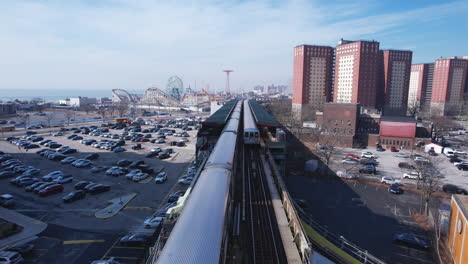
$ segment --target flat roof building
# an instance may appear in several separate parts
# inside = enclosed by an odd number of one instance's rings
[[[460,59],[449,59],[438,59],[435,63],[433,83],[431,103],[431,114],[442,116],[458,114],[463,104],[463,98],[468,67],[468,60]]]
[[[429,109],[432,92],[432,86],[434,67],[434,63],[427,63],[425,64],[414,64],[411,66],[411,70],[409,86],[408,97],[408,108],[410,112],[415,108],[425,109]]]
[[[336,48],[334,82],[334,97],[333,102],[338,103],[358,103],[362,106],[367,107],[376,107],[377,85],[378,64],[379,50],[379,42],[373,41],[350,41],[342,40]]]
[[[383,57],[383,80],[383,87],[379,87],[383,90],[384,105],[383,106],[383,115],[394,115],[403,116],[407,113],[408,95],[412,58],[412,51],[392,50],[383,50],[381,54]]]
[[[315,117],[308,115],[322,109],[325,102],[331,101],[332,79],[332,74],[334,50],[331,46],[300,45],[294,48],[293,88],[292,110],[296,118],[303,120],[311,120]]]

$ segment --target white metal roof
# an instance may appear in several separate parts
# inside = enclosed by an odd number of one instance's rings
[[[175,226],[156,263],[161,264],[183,264],[187,263],[214,264],[219,263],[225,219],[225,215],[228,199],[230,181],[231,175],[229,171],[221,168],[211,168],[202,172]]]

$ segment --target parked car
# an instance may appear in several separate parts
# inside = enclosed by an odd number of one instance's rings
[[[361,153],[361,157],[364,158],[375,158],[375,157],[372,152],[364,151]]]
[[[92,184],[93,184],[93,182],[85,181],[81,181],[77,183],[76,183],[74,187],[77,190],[83,190],[87,185]]]
[[[117,147],[113,149],[114,154],[115,153],[118,153],[126,151],[126,149],[122,147]]]
[[[156,216],[155,217],[151,217],[146,220],[145,219],[144,226],[145,228],[150,229],[157,229],[162,223],[166,218],[167,217]]]
[[[62,198],[63,200],[63,202],[67,203],[82,199],[84,199],[86,195],[84,191],[82,190],[76,190],[71,192]]]
[[[4,194],[0,195],[0,206],[2,206],[6,208],[10,208],[14,206],[16,203],[14,198],[15,197],[9,194]]]
[[[184,177],[178,180],[178,182],[179,184],[188,185],[192,183],[193,179],[193,177]]]
[[[110,190],[110,186],[106,185],[98,184],[93,186],[88,189],[89,191],[89,193],[94,194],[92,195],[96,194],[109,191]]]
[[[52,182],[62,184],[66,183],[71,182],[73,181],[73,177],[71,175],[67,175],[65,176],[61,176],[53,180],[52,181]]]
[[[60,136],[63,136],[63,133],[59,132],[55,133],[51,136],[57,137]]]
[[[23,258],[20,253],[11,251],[0,251],[0,263],[11,264],[15,264],[23,262],[24,259]]]
[[[133,161],[125,159],[121,160],[120,159],[117,163],[117,166],[122,167],[126,167],[131,164],[132,164]]]
[[[412,171],[410,172],[404,173],[403,176],[404,179],[414,179],[416,180],[421,179],[420,174],[417,172]]]
[[[21,179],[17,181],[16,180],[16,185],[19,187],[23,187],[28,186],[34,183],[39,182],[39,179],[35,178],[23,178]]]
[[[121,245],[128,246],[144,246],[148,243],[150,236],[140,233],[135,233],[133,234],[129,234],[121,238],[119,242],[120,242]]]
[[[165,183],[163,182],[167,181],[167,173],[165,172],[161,172],[157,174],[155,178],[155,183]]]
[[[55,184],[50,186],[49,186],[39,191],[38,194],[41,196],[46,196],[58,193],[63,191],[64,189],[63,185],[59,184]]]
[[[61,164],[69,164],[75,162],[77,159],[73,157],[68,157],[60,161]]]
[[[402,162],[401,161],[398,165],[398,167],[404,169],[415,170],[416,168],[412,165],[408,163]]]
[[[345,164],[357,164],[359,163],[358,160],[351,158],[346,158],[342,160],[342,163]]]
[[[401,181],[393,178],[391,177],[385,176],[381,178],[381,183],[392,185],[393,184],[401,184]]]
[[[399,151],[395,146],[391,146],[391,152],[398,152]]]
[[[468,191],[453,184],[446,184],[442,186],[442,190],[447,193],[455,194],[459,194],[468,195]]]
[[[26,191],[29,192],[33,191],[35,188],[45,183],[46,182],[39,181],[41,182],[37,182],[30,185],[25,188]]]
[[[399,244],[404,245],[409,247],[421,249],[426,250],[428,250],[430,246],[429,243],[417,237],[416,235],[407,233],[398,233],[393,236],[393,242]]]
[[[32,191],[37,194],[38,192],[39,194],[39,191],[47,187],[56,184],[52,182],[47,182],[45,183],[44,183],[34,188]]]
[[[42,177],[43,180],[47,182],[52,181],[52,180],[65,175],[65,173],[61,171],[54,171]]]
[[[388,190],[390,193],[397,194],[401,194],[403,192],[399,185],[397,184],[391,184]]]
[[[368,166],[365,166],[359,169],[359,173],[365,173],[372,174],[376,174],[376,170],[375,166],[371,165],[366,165]]]
[[[85,159],[90,160],[94,160],[98,158],[99,156],[100,155],[96,153],[92,153],[87,155],[86,154]]]
[[[399,153],[395,155],[395,157],[404,158],[408,158],[411,156],[405,153]]]
[[[360,159],[361,157],[357,155],[353,154],[348,154],[344,157],[347,158]]]
[[[0,179],[7,178],[14,176],[16,173],[13,171],[2,171],[4,172],[0,172]]]
[[[142,145],[138,143],[138,144],[133,145],[132,148],[134,150],[138,150],[142,148],[141,146]]]
[[[468,170],[468,163],[460,163],[462,164],[457,164],[456,166],[459,170],[463,170],[464,171]]]
[[[90,170],[93,173],[98,173],[104,171],[108,169],[108,167],[102,166],[92,166]]]
[[[168,201],[168,202],[173,203],[173,202],[177,202],[178,199],[185,194],[185,191],[181,190],[182,191],[178,191],[169,196]]]

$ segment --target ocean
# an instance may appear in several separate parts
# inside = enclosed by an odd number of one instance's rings
[[[83,97],[112,97],[112,90],[87,90],[65,89],[0,89],[0,100],[4,102],[11,101],[16,99],[21,100],[30,100],[34,98],[40,98],[46,101],[57,101],[61,99],[66,99],[66,98],[82,96]],[[131,93],[136,93],[139,91],[128,91]]]

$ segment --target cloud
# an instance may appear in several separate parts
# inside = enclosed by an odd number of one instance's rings
[[[302,43],[334,45],[340,37],[352,39],[382,34],[409,23],[423,23],[439,19],[468,8],[463,2],[455,2],[395,13],[387,13],[371,16],[367,14],[370,8],[362,4],[325,4],[318,1],[295,0],[281,1],[219,1],[213,0],[191,1],[110,0],[106,1],[1,1],[0,32],[0,70],[4,73],[0,84],[0,88],[37,88],[104,89],[121,88],[133,90],[145,88],[152,85],[164,87],[170,75],[180,75],[187,85],[204,82],[221,90],[225,83],[223,69],[233,69],[232,87],[248,89],[256,83],[287,83],[292,73],[292,48]]]

